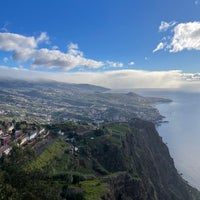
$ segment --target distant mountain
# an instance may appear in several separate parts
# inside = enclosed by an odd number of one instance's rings
[[[65,83],[53,81],[41,80],[30,81],[14,79],[0,79],[0,87],[7,88],[25,88],[40,89],[49,88],[65,90],[70,91],[87,92],[104,92],[109,90],[110,89],[98,86],[86,84],[79,84]]]

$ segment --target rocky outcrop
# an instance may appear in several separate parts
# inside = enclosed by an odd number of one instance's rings
[[[115,174],[114,174],[108,178],[105,179],[106,182],[109,183],[110,187],[110,195],[109,199],[115,200],[118,199],[135,199],[142,200],[145,195],[145,189],[142,184],[141,180],[136,178],[134,179],[129,173],[125,172],[120,172]]]

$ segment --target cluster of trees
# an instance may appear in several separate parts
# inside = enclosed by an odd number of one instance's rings
[[[63,123],[47,124],[45,128],[46,128],[47,131],[50,131],[52,137],[57,137],[59,131],[66,133],[68,133],[66,134],[70,137],[74,137],[76,135],[77,127],[78,129],[77,125],[71,122],[63,122]]]
[[[6,131],[8,127],[12,125],[12,123],[16,121],[12,120],[14,121],[12,122],[0,121],[0,130],[5,131]]]
[[[49,169],[26,171],[25,168],[26,164],[35,157],[34,151],[28,147],[24,149],[20,148],[21,147],[14,146],[11,152],[8,156],[3,155],[0,160],[0,199],[7,200],[7,199],[12,200],[27,200],[25,199],[36,200],[51,199],[53,200],[60,199],[60,185],[57,185],[55,181],[50,178]]]

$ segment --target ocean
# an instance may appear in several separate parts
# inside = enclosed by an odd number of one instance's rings
[[[164,120],[169,122],[167,123],[162,123],[157,129],[164,142],[166,143],[169,149],[171,156],[174,160],[175,165],[178,171],[189,184],[200,190],[200,93],[179,92],[175,91],[163,90],[137,90],[136,93],[146,96],[162,97],[171,99],[174,102],[168,103],[164,103],[155,105],[162,115],[166,117]]]

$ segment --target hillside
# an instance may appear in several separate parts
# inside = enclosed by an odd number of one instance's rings
[[[84,134],[69,133],[65,132],[65,137],[60,137],[40,154],[36,157],[30,149],[13,148],[9,157],[2,157],[0,165],[1,167],[0,173],[1,177],[0,188],[0,193],[3,200],[6,195],[12,199],[59,199],[112,200],[125,200],[129,199],[142,200],[196,200],[200,199],[200,193],[186,183],[178,173],[170,156],[167,146],[163,143],[161,138],[158,134],[153,123],[134,118],[128,123],[111,123],[103,126],[99,129],[94,130],[90,130]],[[62,124],[56,124],[52,127],[61,127]]]

